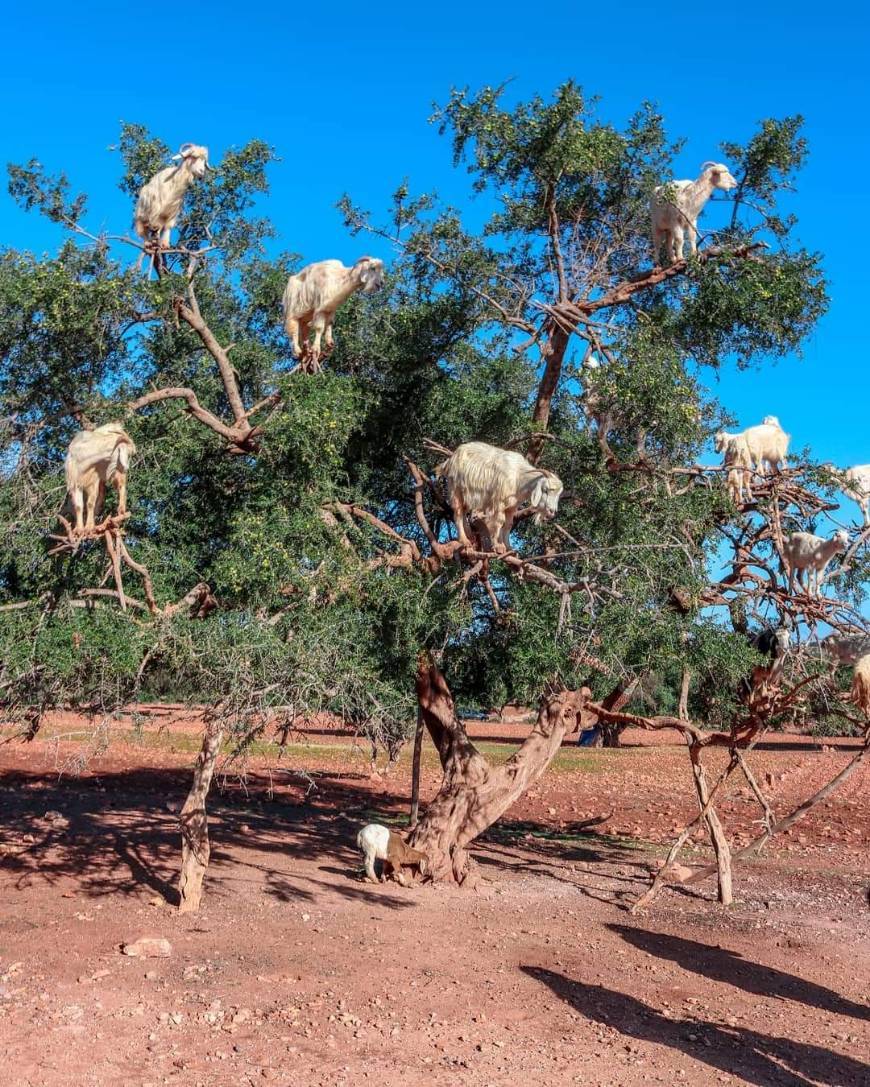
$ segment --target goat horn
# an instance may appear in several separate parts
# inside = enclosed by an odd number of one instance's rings
[[[719,164],[713,161],[707,161],[702,164],[701,168],[702,172],[708,168],[718,166]]]

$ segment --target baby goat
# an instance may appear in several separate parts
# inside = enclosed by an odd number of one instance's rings
[[[363,855],[367,881],[378,883],[374,865],[376,859],[382,861],[382,883],[392,874],[402,886],[407,886],[402,867],[417,867],[422,877],[426,875],[427,858],[425,854],[409,846],[399,834],[380,824],[372,823],[362,828],[357,837],[357,843]]]

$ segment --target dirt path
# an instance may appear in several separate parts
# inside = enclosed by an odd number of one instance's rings
[[[0,748],[0,1083],[24,1087],[291,1084],[553,1085],[732,1084],[851,1087],[870,1083],[870,914],[867,903],[870,776],[866,771],[759,862],[737,872],[735,907],[723,913],[709,896],[669,890],[640,918],[626,912],[673,827],[693,809],[683,750],[658,746],[611,752],[565,748],[554,768],[475,852],[484,878],[480,891],[368,885],[360,881],[353,839],[360,822],[405,811],[406,771],[382,782],[368,778],[366,759],[345,748],[311,747],[270,775],[264,759],[254,759],[243,782],[231,777],[214,806],[212,867],[201,914],[180,918],[172,908],[177,861],[176,811],[186,789],[191,755],[185,735],[168,733],[136,743],[119,740],[79,778],[58,777],[55,768],[81,753],[81,744],[43,740]],[[849,753],[780,747],[752,754],[782,812],[842,766]],[[166,937],[174,948],[170,958],[140,960],[119,955],[118,944],[144,935]],[[738,789],[723,808],[727,823],[748,837],[757,812]],[[614,809],[598,833],[577,833],[577,822]],[[430,755],[424,785],[430,793],[438,776]]]

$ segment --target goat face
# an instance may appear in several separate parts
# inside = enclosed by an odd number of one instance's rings
[[[714,436],[714,448],[717,453],[723,453],[726,449],[729,443],[728,441],[729,435],[724,431],[719,431]]]
[[[181,158],[194,178],[203,178],[208,168],[208,147],[191,144],[183,144],[176,158]]]
[[[707,163],[705,169],[709,174],[711,183],[714,188],[729,191],[737,187],[738,183],[725,165],[718,163]]]
[[[847,531],[842,528],[835,533],[833,538],[837,541],[837,551],[844,551],[848,548],[849,542],[849,535]]]
[[[363,294],[371,294],[382,288],[384,281],[384,266],[383,261],[363,256],[357,263],[357,267]]]
[[[542,520],[551,520],[557,513],[559,500],[563,491],[563,484],[553,473],[543,473],[535,484],[530,500],[530,505],[536,512],[534,518],[535,523],[539,524]]]

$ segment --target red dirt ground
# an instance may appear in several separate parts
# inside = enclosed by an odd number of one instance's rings
[[[474,850],[482,878],[479,890],[365,884],[353,841],[359,825],[373,818],[399,819],[407,810],[407,761],[386,779],[369,778],[367,754],[336,736],[313,735],[310,749],[293,748],[277,766],[270,752],[250,759],[242,778],[231,767],[211,805],[212,860],[203,909],[193,917],[175,913],[178,837],[175,814],[186,792],[195,743],[192,725],[171,721],[163,732],[121,730],[104,754],[85,738],[45,738],[0,747],[0,1084],[18,1087],[320,1085],[549,1085],[734,1084],[847,1087],[870,1085],[870,856],[870,769],[860,770],[839,792],[752,863],[735,869],[737,902],[725,911],[714,902],[711,888],[666,890],[640,917],[626,911],[668,841],[694,810],[686,752],[660,742],[611,751],[564,748],[552,769]],[[750,754],[780,814],[815,790],[850,758],[849,744],[825,748],[789,737]],[[759,815],[745,788],[734,786],[720,810],[730,831],[747,840]],[[142,960],[121,956],[118,945],[142,936],[164,936],[174,947],[171,957]],[[493,739],[523,734],[522,729],[483,722],[472,731]],[[424,795],[432,795],[439,775],[431,752],[424,773]],[[613,812],[595,831],[576,831],[583,819]],[[91,754],[82,776],[57,775]],[[82,724],[54,720],[47,732],[65,732]]]

